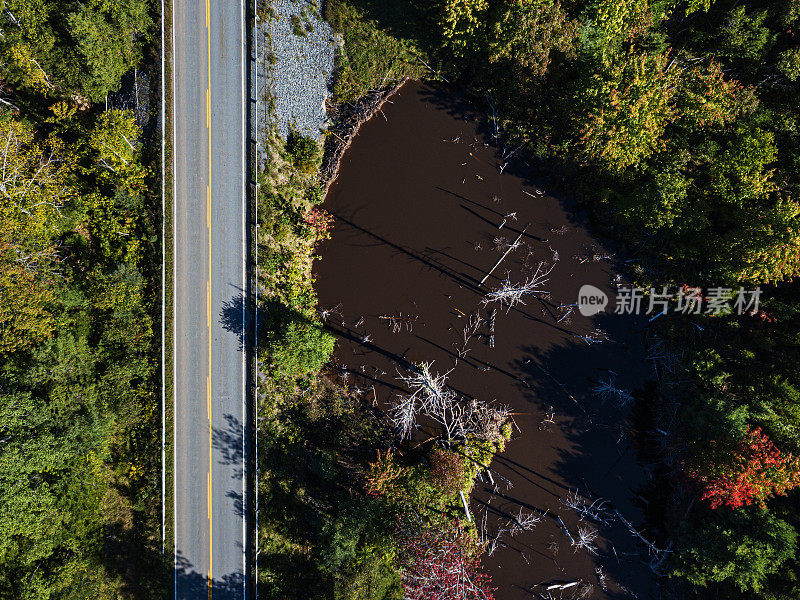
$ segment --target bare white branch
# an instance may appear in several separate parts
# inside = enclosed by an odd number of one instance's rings
[[[400,394],[396,396],[395,404],[389,411],[389,417],[402,437],[410,437],[411,430],[415,427],[418,416],[424,416],[432,420],[440,427],[443,438],[448,441],[455,439],[465,439],[472,436],[487,440],[497,440],[501,435],[501,426],[511,415],[508,407],[489,404],[478,399],[466,400],[458,397],[447,385],[447,377],[451,371],[441,374],[431,371],[432,362],[423,362],[416,366],[406,374],[399,373],[398,377],[410,389],[410,394]]]
[[[597,537],[598,532],[590,527],[582,525],[578,527],[577,536],[573,543],[576,552],[580,549],[585,549],[592,554],[597,554],[597,547],[594,542]]]
[[[561,499],[561,503],[571,509],[578,513],[579,520],[583,521],[589,519],[604,525],[608,523],[612,515],[606,508],[607,504],[605,500],[598,498],[591,502],[583,497],[576,490],[569,492],[565,498]]]
[[[626,408],[632,404],[634,399],[630,392],[616,385],[616,374],[610,371],[607,380],[601,380],[592,387],[592,392],[603,402],[610,402],[619,408]]]
[[[526,305],[522,297],[533,294],[546,294],[547,292],[540,287],[549,281],[548,277],[554,266],[547,268],[543,262],[540,262],[534,274],[529,278],[522,282],[513,283],[508,275],[501,284],[500,287],[487,293],[482,302],[485,306],[492,302],[496,302],[503,306],[506,306],[508,311],[517,304]]]

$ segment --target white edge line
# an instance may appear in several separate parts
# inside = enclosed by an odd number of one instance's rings
[[[246,148],[247,144],[246,129],[246,112],[249,107],[249,95],[245,93],[246,81],[245,75],[246,53],[245,21],[246,15],[245,0],[241,0],[240,6],[241,18],[241,76],[242,110],[241,138],[242,146],[242,258],[243,273],[242,288],[243,297],[242,308],[243,342],[242,365],[242,381],[243,385],[242,402],[242,448],[243,466],[242,489],[242,555],[243,577],[242,584],[243,596],[246,600],[247,564],[247,528],[246,524],[247,506],[247,481],[248,473],[247,469],[246,438],[247,410],[246,406],[247,386],[246,367],[247,357],[246,334],[246,314],[248,298],[246,297],[247,285],[247,256],[246,252],[247,244],[247,179],[248,165],[246,159]]]
[[[173,405],[173,521],[173,568],[174,598],[177,598],[178,591],[177,572],[177,560],[178,556],[177,547],[177,513],[176,509],[177,495],[175,491],[175,481],[177,472],[176,455],[174,445],[177,438],[175,430],[177,419],[175,418],[176,398],[177,391],[174,382],[176,339],[176,329],[173,325],[172,331],[173,387],[172,401]],[[172,99],[173,104],[175,97],[174,51],[175,45],[174,23],[175,7],[175,0],[170,0],[171,13],[172,17],[170,36],[172,52],[171,77]],[[176,279],[174,275],[174,262],[176,243],[174,233],[172,237],[173,249],[173,307],[176,288]],[[171,162],[171,176],[173,183],[175,179],[175,163],[174,158]],[[174,229],[176,204],[173,196],[172,209],[172,220]],[[172,146],[174,152],[176,131],[173,119],[172,136]]]
[[[161,0],[161,119],[161,183],[162,205],[162,254],[161,277],[161,428],[161,495],[162,521],[161,525],[162,533],[162,554],[166,553],[166,427],[166,383],[165,379],[166,341],[165,325],[166,311],[166,291],[165,287],[166,265],[166,241],[165,237],[166,229],[166,217],[165,213],[166,203],[165,194],[166,186],[165,175],[166,130],[165,107],[165,18],[164,11],[165,0]]]
[[[250,175],[254,176],[254,215],[255,221],[252,226],[254,233],[253,243],[254,261],[254,287],[253,291],[254,311],[253,339],[254,365],[254,394],[253,398],[254,408],[253,441],[254,455],[252,461],[255,470],[253,498],[254,507],[253,522],[254,531],[253,582],[253,598],[257,598],[259,537],[258,532],[259,514],[258,483],[259,479],[258,458],[258,304],[258,242],[259,162],[258,151],[259,117],[258,57],[258,24],[257,0],[253,0],[252,6],[253,12],[253,79],[251,83],[249,93],[255,93],[251,130],[254,140],[254,172]],[[248,97],[248,110],[251,104]]]

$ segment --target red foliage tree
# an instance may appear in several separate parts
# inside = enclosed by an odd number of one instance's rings
[[[764,507],[767,499],[774,495],[781,495],[800,484],[800,457],[795,457],[789,453],[783,454],[759,428],[752,429],[745,432],[745,439],[731,452],[732,460],[722,468],[716,469],[716,473],[710,475],[694,474],[696,479],[703,485],[702,499],[709,501],[710,506],[715,509],[723,505],[735,508],[754,503]]]
[[[401,542],[400,565],[403,571],[404,599],[409,600],[494,600],[494,590],[491,586],[491,579],[489,575],[481,571],[477,553],[470,550],[470,542],[458,524],[441,530],[429,528],[404,532],[400,537]]]
[[[442,449],[435,449],[431,455],[430,476],[432,480],[445,494],[450,495],[456,494],[464,485],[465,470],[463,459],[458,453]]]
[[[328,237],[328,233],[331,227],[334,218],[328,213],[315,207],[307,212],[303,217],[304,222],[315,230],[320,239],[324,239]]]

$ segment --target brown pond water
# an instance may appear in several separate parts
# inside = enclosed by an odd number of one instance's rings
[[[538,597],[548,585],[577,581],[594,586],[590,598],[649,598],[656,592],[643,547],[614,514],[613,508],[638,527],[642,517],[636,490],[645,480],[645,470],[637,464],[624,411],[595,397],[591,388],[614,371],[618,386],[633,391],[648,378],[641,324],[629,316],[602,315],[586,319],[563,305],[575,304],[580,286],[589,282],[613,297],[620,259],[592,238],[569,202],[544,180],[529,179],[530,167],[520,159],[500,172],[500,152],[492,146],[482,117],[457,96],[416,83],[408,83],[361,130],[343,159],[339,176],[328,192],[325,207],[336,216],[333,237],[320,248],[321,259],[315,267],[320,308],[333,309],[326,323],[341,336],[334,358],[348,373],[349,384],[374,392],[381,403],[398,391],[397,370],[409,362],[434,361],[435,372],[450,371],[449,384],[461,394],[511,405],[517,426],[505,452],[492,462],[494,484],[485,473],[469,500],[472,514],[492,535],[521,510],[544,516],[531,532],[501,536],[496,552],[482,559],[497,588],[497,600]],[[493,308],[480,301],[508,275],[515,282],[530,276],[540,262],[553,266],[543,297],[528,296],[511,311],[498,307],[492,348],[486,322],[470,341],[466,357],[456,360],[468,316],[477,312],[487,321]],[[606,524],[584,519],[562,502],[574,490],[590,503],[600,497],[606,501]],[[560,517],[574,538],[582,525],[599,530],[596,553],[573,549],[556,517]],[[482,288],[479,283],[502,254],[497,237],[512,243],[528,224],[520,247],[510,253]],[[395,333],[386,317],[403,315],[401,331]],[[577,587],[551,592],[553,598],[571,598]]]

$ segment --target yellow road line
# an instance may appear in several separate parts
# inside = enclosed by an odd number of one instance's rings
[[[211,283],[210,278],[207,282],[207,326],[210,331],[211,325]]]
[[[208,70],[208,76],[209,88],[210,86],[210,72],[211,74],[210,65],[210,4],[210,0],[206,0],[206,16],[207,38],[207,54],[208,62],[207,66]]]
[[[207,484],[208,504],[207,508],[208,512],[208,518],[211,519],[212,515],[211,494],[212,484],[210,471],[207,477]]]
[[[211,410],[212,406],[211,399],[211,379],[209,375],[207,378],[207,413],[209,422],[211,422]]]

